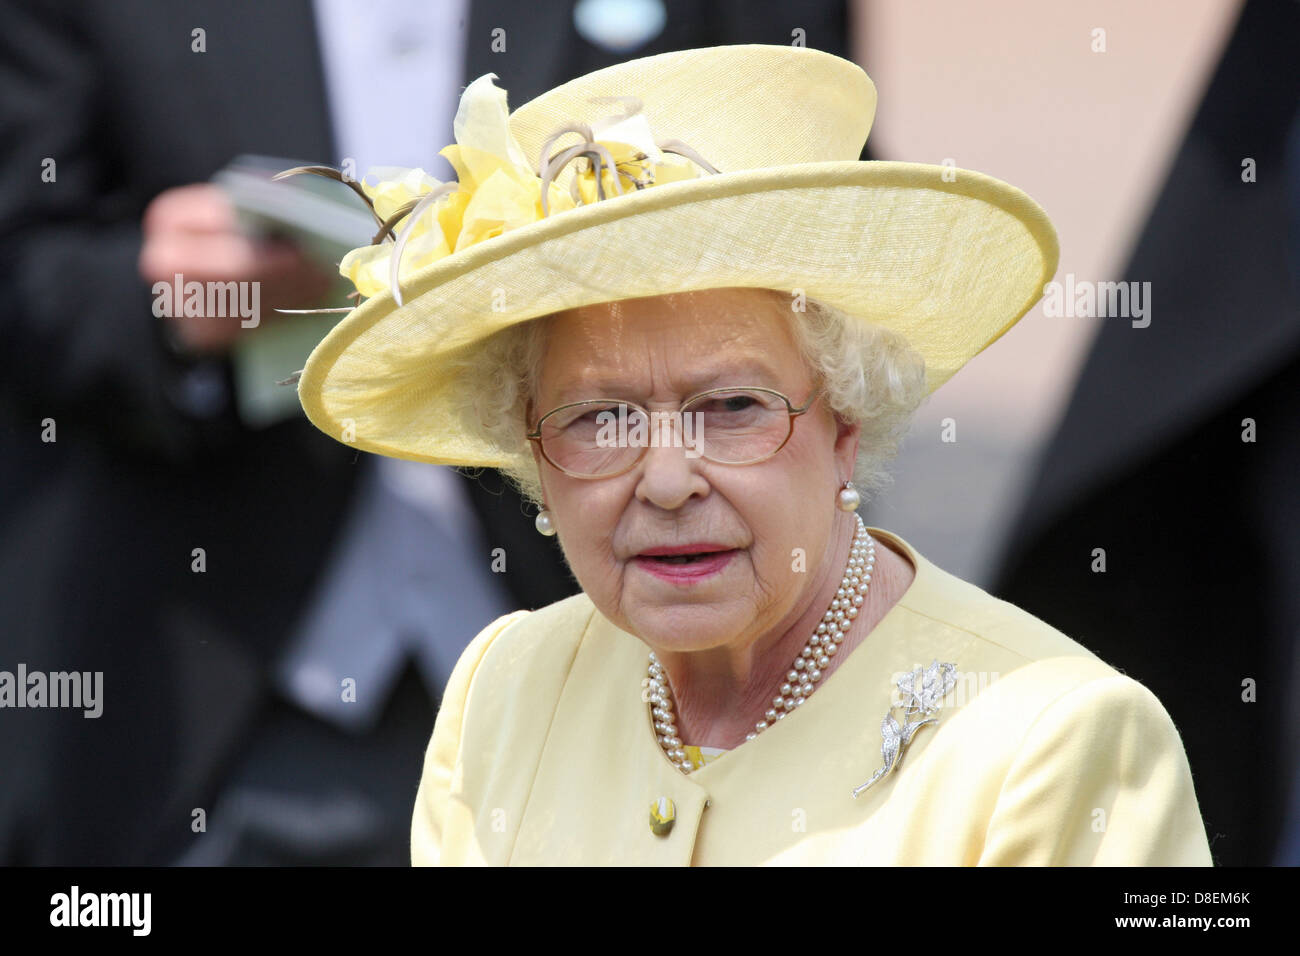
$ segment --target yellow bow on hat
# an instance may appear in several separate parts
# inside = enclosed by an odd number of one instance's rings
[[[697,177],[697,166],[712,174],[718,171],[686,145],[674,140],[657,144],[637,99],[628,96],[625,113],[590,124],[571,123],[560,128],[547,140],[538,171],[534,172],[509,128],[506,91],[495,86],[496,74],[488,73],[469,84],[463,92],[453,126],[455,142],[438,152],[456,169],[456,183],[442,183],[419,168],[379,167],[370,169],[359,184],[382,227],[374,242],[350,251],[340,262],[339,271],[366,298],[391,290],[398,304],[401,300],[400,280],[446,256],[559,212],[635,189]],[[587,158],[587,165],[577,170],[566,193],[555,181],[560,169],[579,158]],[[566,147],[547,159],[546,150],[567,134],[581,135],[583,142]],[[691,158],[695,164],[667,159],[669,150]],[[323,171],[317,167],[301,167],[280,174]]]

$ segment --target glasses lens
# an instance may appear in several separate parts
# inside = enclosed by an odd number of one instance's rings
[[[641,410],[623,403],[600,401],[579,403],[556,410],[543,419],[539,427],[543,452],[554,465],[571,474],[586,477],[600,477],[619,473],[631,467],[639,459],[644,441],[637,438],[647,434],[645,415]]]
[[[698,397],[683,409],[683,432],[694,435],[699,454],[718,463],[744,464],[770,456],[785,442],[790,433],[791,421],[788,405],[782,397],[772,392],[744,389],[731,389],[707,393]]]
[[[790,436],[791,418],[787,401],[780,394],[756,389],[731,389],[712,391],[696,397],[679,412],[649,413],[626,403],[600,400],[567,405],[548,414],[539,425],[543,453],[551,463],[574,476],[601,477],[622,473],[637,464],[646,447],[664,445],[686,448],[688,457],[702,457],[724,464],[744,464],[764,459],[775,453]]]

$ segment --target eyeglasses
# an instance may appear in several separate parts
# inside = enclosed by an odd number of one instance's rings
[[[764,461],[780,451],[792,435],[795,418],[807,412],[821,392],[815,388],[805,405],[796,408],[785,394],[763,387],[713,388],[687,399],[677,412],[650,412],[635,403],[606,398],[563,404],[544,415],[526,438],[538,442],[543,456],[554,468],[572,477],[589,479],[614,477],[629,471],[641,461],[649,447],[664,445],[685,448],[687,457],[700,457],[719,464],[746,465]]]

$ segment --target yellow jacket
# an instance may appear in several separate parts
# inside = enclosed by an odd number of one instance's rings
[[[455,667],[437,717],[411,822],[413,864],[804,865],[808,864],[943,865],[1211,865],[1211,858],[1184,749],[1171,718],[1153,694],[1044,622],[933,565],[895,534],[871,528],[909,554],[917,573],[907,592],[803,707],[746,743],[687,776],[671,765],[658,744],[641,688],[647,662],[646,645],[610,624],[581,593],[535,612],[520,611],[496,620],[473,640]],[[940,720],[917,731],[894,770],[855,799],[850,793],[881,767],[881,721],[899,700],[896,679],[935,660],[954,663],[962,678],[936,713]],[[650,805],[663,796],[675,803],[676,822],[665,836],[650,830]]]

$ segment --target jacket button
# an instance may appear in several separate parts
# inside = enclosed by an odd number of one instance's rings
[[[675,824],[675,806],[672,800],[665,796],[651,803],[649,818],[650,829],[657,836],[667,836]]]

